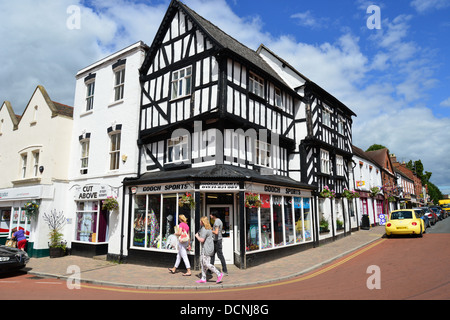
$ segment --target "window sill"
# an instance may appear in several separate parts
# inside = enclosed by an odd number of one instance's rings
[[[118,100],[113,102],[108,105],[108,108],[116,106],[124,103],[124,99],[120,99],[122,100]]]
[[[41,178],[39,177],[34,177],[32,178],[27,178],[10,181],[14,184],[13,185],[33,184],[39,183],[41,182]]]
[[[90,110],[80,114],[80,118],[91,114],[93,113],[93,109]]]

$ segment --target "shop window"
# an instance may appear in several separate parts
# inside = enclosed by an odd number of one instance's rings
[[[177,238],[174,234],[176,225],[178,225],[178,215],[183,214],[187,219],[189,227],[192,225],[191,218],[191,210],[188,206],[178,207],[178,201],[182,194],[157,194],[155,195],[138,195],[135,197],[134,220],[132,232],[132,246],[148,249],[159,250],[177,250]]]
[[[292,197],[284,197],[284,223],[285,229],[286,245],[293,244],[295,243],[294,232],[293,216],[292,203]]]
[[[283,226],[282,205],[282,197],[280,196],[273,196],[273,219],[274,241],[274,246],[276,247],[280,246],[284,244],[283,233]]]
[[[260,210],[261,228],[261,249],[272,248],[273,244],[272,239],[272,234],[271,211],[271,206],[270,195],[261,195],[262,206]]]
[[[85,202],[77,202],[77,210],[76,215],[77,219],[76,226],[76,240],[82,242],[93,243],[108,242],[108,229],[109,221],[108,212],[105,210],[101,210],[100,201],[87,201]]]
[[[258,208],[246,208],[246,213],[247,243],[246,250],[247,252],[252,251],[258,250],[260,249],[259,242],[259,234],[260,232],[259,223]]]
[[[311,241],[312,239],[312,224],[311,213],[310,202],[310,198],[303,198],[303,207],[302,205],[303,213],[304,234],[304,237],[305,241]]]

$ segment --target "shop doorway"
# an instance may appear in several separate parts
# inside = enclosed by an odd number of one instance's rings
[[[233,238],[233,205],[229,204],[212,204],[207,206],[207,214],[209,219],[211,213],[215,213],[217,217],[219,217],[223,224],[222,236],[223,240],[222,241],[223,253],[227,264],[234,264],[234,253]],[[215,264],[221,264],[216,254]]]

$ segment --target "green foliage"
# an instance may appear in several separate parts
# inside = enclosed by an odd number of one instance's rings
[[[383,149],[387,148],[386,147],[382,145],[378,144],[373,144],[373,145],[369,147],[366,151],[366,152],[378,150]]]

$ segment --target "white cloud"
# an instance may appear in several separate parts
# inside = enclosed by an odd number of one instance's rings
[[[325,18],[318,18],[314,17],[312,13],[308,10],[309,11],[296,13],[290,16],[296,21],[297,24],[301,26],[313,28],[313,29],[326,27],[327,25],[327,19]]]
[[[450,96],[449,98],[445,100],[440,103],[440,106],[445,107],[450,107]]]
[[[445,8],[450,7],[450,1],[446,0],[414,0],[411,2],[411,6],[415,8],[417,12],[422,13],[434,10],[444,9]]]

